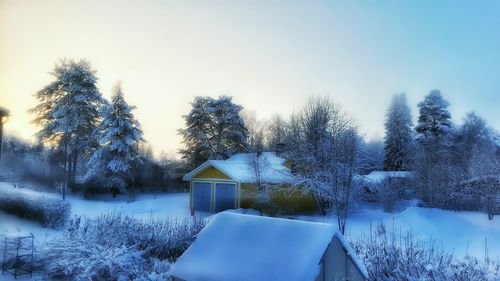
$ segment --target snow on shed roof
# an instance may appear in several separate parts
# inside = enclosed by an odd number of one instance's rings
[[[192,171],[184,176],[183,180],[187,181],[202,171],[211,166],[216,168],[228,176],[237,181],[245,183],[256,183],[256,177],[252,163],[259,163],[261,172],[261,182],[268,183],[276,183],[291,182],[293,179],[290,169],[284,166],[286,159],[282,158],[271,152],[263,152],[255,161],[256,153],[238,153],[226,160],[209,160],[202,164]]]
[[[364,179],[371,182],[380,182],[388,178],[409,178],[414,176],[414,172],[404,171],[374,171],[364,176]]]
[[[191,281],[208,281],[257,280],[294,281],[315,280],[320,271],[320,263],[324,253],[334,236],[340,237],[339,241],[363,274],[367,277],[367,273],[365,268],[356,257],[352,249],[345,239],[336,229],[334,225],[321,223],[247,215],[227,212],[222,212],[213,217],[212,221],[199,233],[195,241],[174,264],[171,272],[172,276]]]

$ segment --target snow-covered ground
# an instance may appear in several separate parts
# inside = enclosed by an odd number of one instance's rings
[[[500,258],[500,217],[495,216],[493,221],[488,220],[487,215],[479,212],[471,212],[467,211],[457,212],[432,208],[424,208],[415,206],[411,206],[403,211],[394,213],[387,213],[380,209],[369,209],[351,214],[348,219],[346,228],[347,236],[354,239],[362,235],[368,235],[370,231],[375,229],[379,223],[383,223],[387,231],[390,232],[394,229],[396,233],[401,233],[404,235],[411,231],[412,235],[419,239],[424,243],[433,243],[437,248],[445,250],[447,252],[452,252],[458,257],[462,257],[467,254],[484,260],[485,255],[485,245],[488,247],[488,253],[490,258]],[[319,216],[300,216],[296,218],[307,220],[322,222],[328,222],[336,224],[336,217],[332,216],[323,217]]]
[[[467,253],[483,260],[486,240],[490,258],[500,258],[500,217],[497,216],[490,222],[485,214],[477,212],[458,212],[412,206],[403,211],[394,213],[387,213],[380,209],[371,208],[351,214],[347,223],[347,236],[353,238],[369,233],[371,228],[375,228],[379,222],[383,222],[389,231],[394,227],[396,231],[404,233],[410,231],[424,242],[428,243],[432,239],[436,246],[448,251],[453,251],[459,258]],[[189,216],[189,193],[171,193],[167,194],[140,194],[130,203],[127,197],[109,198],[98,201],[84,199],[70,194],[67,199],[72,204],[72,215],[77,215],[91,217],[110,212],[120,212],[124,214],[142,218],[184,218]],[[57,237],[60,231],[43,228],[34,222],[0,212],[0,230],[33,232],[38,242]],[[336,223],[336,218],[332,216],[298,216],[297,218],[305,220]],[[17,191],[32,194],[42,194],[48,196],[61,196],[55,193],[49,193],[18,187]],[[0,188],[14,188],[10,183],[0,183]],[[197,215],[207,216],[207,213],[197,213]]]

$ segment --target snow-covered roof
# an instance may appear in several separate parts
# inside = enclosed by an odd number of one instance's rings
[[[226,160],[209,160],[204,163],[183,177],[183,180],[188,181],[197,174],[209,167],[213,167],[224,173],[224,174],[237,181],[244,183],[254,183],[258,181],[256,179],[255,166],[258,162],[260,172],[260,181],[264,183],[280,183],[293,181],[293,177],[289,168],[284,166],[286,159],[282,158],[271,152],[262,152],[257,158],[256,153],[239,153],[234,155]]]
[[[315,280],[320,270],[320,262],[329,244],[335,236],[340,237],[339,241],[363,274],[368,277],[365,267],[359,262],[350,246],[334,225],[321,223],[239,214],[227,212],[222,212],[213,217],[212,221],[200,232],[193,243],[174,264],[171,272],[172,276],[191,281],[201,280],[206,281],[258,280],[293,281]]]
[[[410,178],[414,176],[414,172],[404,171],[374,171],[364,176],[364,179],[370,182],[380,182],[388,178]]]

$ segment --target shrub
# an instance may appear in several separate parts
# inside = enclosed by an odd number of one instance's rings
[[[61,199],[38,195],[36,194],[28,194],[20,192],[14,189],[8,190],[10,189],[0,189],[0,210],[20,217],[37,221],[43,226],[46,227],[55,228],[63,226],[66,221],[69,217],[71,207],[69,203]]]
[[[195,236],[205,225],[204,220],[149,220],[145,221],[113,213],[82,221],[79,216],[69,221],[64,238],[50,242],[46,255],[47,271],[52,278],[83,280],[164,280],[168,278],[168,270],[171,262],[175,261],[191,244]]]
[[[500,276],[500,261],[496,260],[492,260],[480,261],[473,257],[467,256],[461,259],[456,258],[451,254],[435,248],[432,243],[423,243],[417,239],[410,233],[396,235],[395,231],[387,232],[384,224],[379,224],[376,229],[368,236],[364,236],[353,242],[353,247],[359,257],[364,263],[367,268],[369,275],[369,280],[439,280],[443,281],[452,280],[456,281],[461,280],[497,280]]]

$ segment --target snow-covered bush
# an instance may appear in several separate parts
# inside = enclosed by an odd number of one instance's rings
[[[170,263],[175,261],[193,241],[196,234],[202,229],[205,224],[203,220],[149,220],[145,221],[115,213],[111,213],[94,218],[82,220],[79,216],[70,220],[63,239],[59,239],[50,243],[46,255],[47,272],[52,278],[61,279],[70,278],[76,280],[167,280]]]
[[[25,218],[35,220],[45,227],[55,228],[63,226],[67,219],[69,218],[70,214],[71,205],[67,202],[57,198],[29,194],[18,192],[13,188],[12,190],[0,189],[0,210]]]
[[[461,280],[485,280],[489,281],[500,280],[500,260],[495,260],[479,261],[478,259],[469,256],[462,258],[457,258],[451,254],[438,249],[431,243],[421,241],[408,232],[406,235],[398,234],[394,231],[387,231],[383,224],[379,224],[376,228],[370,235],[362,237],[352,242],[354,250],[364,263],[369,273],[370,280],[437,280],[445,281],[450,280],[456,281]]]

